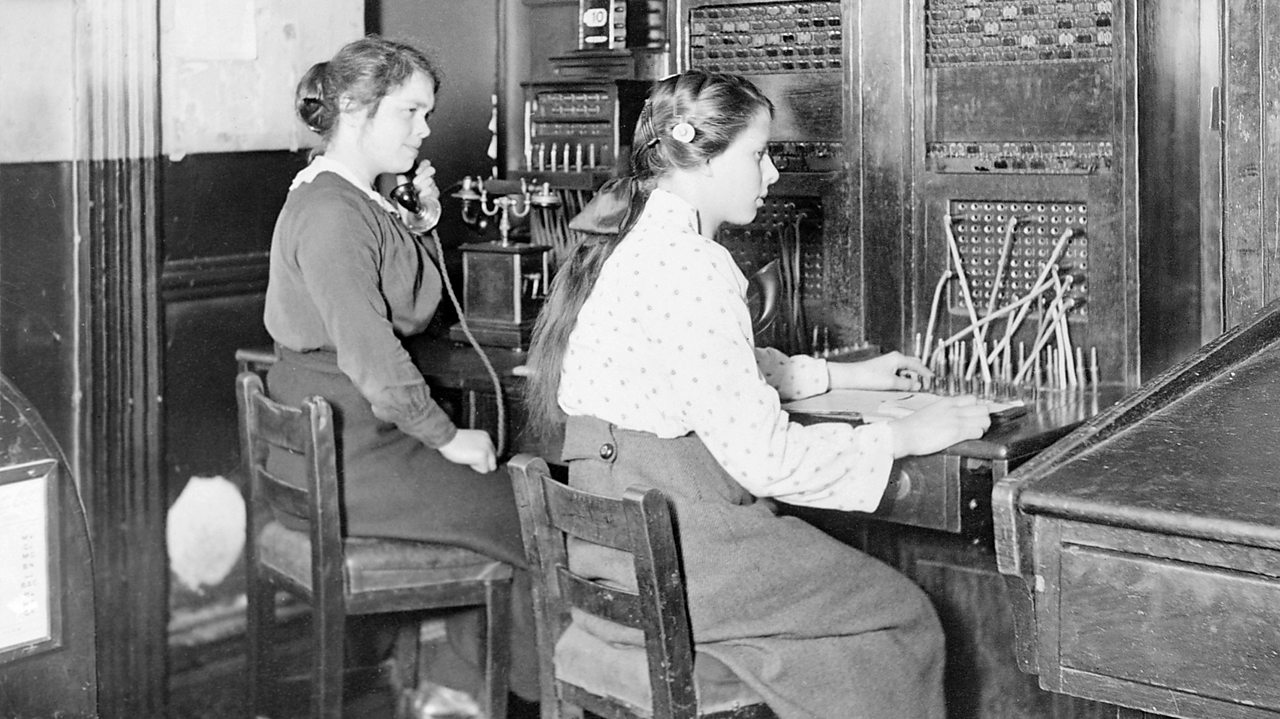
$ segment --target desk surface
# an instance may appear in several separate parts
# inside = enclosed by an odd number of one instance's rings
[[[478,353],[468,344],[460,344],[447,339],[420,335],[406,340],[405,345],[418,368],[430,382],[438,386],[456,389],[484,391],[492,389],[492,382]],[[524,363],[529,354],[525,351],[496,347],[483,347],[484,351],[505,389],[518,389],[523,385],[524,377],[513,374],[512,369]]]
[[[1218,375],[1106,441],[1084,449],[1052,473],[1027,486],[1020,497],[1023,511],[1087,518],[1162,533],[1199,535],[1211,538],[1280,549],[1280,488],[1274,480],[1280,461],[1280,354],[1266,351]]]
[[[1123,396],[1123,387],[1105,386],[1095,390],[1080,392],[1043,392],[1027,400],[1027,413],[1014,419],[994,424],[982,438],[962,442],[947,450],[948,454],[991,460],[1012,460],[1032,455],[1064,436],[1081,423],[1117,401]],[[411,340],[407,346],[417,365],[432,382],[448,388],[484,391],[491,388],[491,381],[477,353],[469,346],[438,338],[419,337]],[[519,390],[525,379],[512,373],[513,368],[524,363],[528,356],[527,352],[503,348],[485,347],[485,351],[505,389]],[[792,418],[799,423],[808,424],[824,421],[843,421],[821,416],[792,413]]]
[[[1027,401],[1027,414],[994,424],[982,438],[961,442],[947,450],[947,454],[991,460],[1013,460],[1033,455],[1064,436],[1081,423],[1119,400],[1124,394],[1122,387],[1105,386],[1096,390],[1081,392],[1043,392]],[[474,391],[491,391],[492,383],[482,360],[471,346],[443,338],[420,335],[406,340],[406,346],[417,366],[433,385],[446,388]],[[484,351],[499,378],[504,390],[520,391],[525,377],[512,373],[514,368],[523,364],[529,358],[526,351],[495,347],[484,347]],[[791,413],[792,420],[804,424],[831,421],[846,421],[823,416]],[[270,348],[263,348],[258,354],[270,356]]]
[[[1117,386],[1104,386],[1094,390],[1082,391],[1042,392],[1026,400],[1027,413],[1009,420],[994,423],[984,436],[978,439],[963,441],[947,449],[946,454],[989,460],[1013,460],[1033,455],[1067,434],[1083,422],[1119,400],[1124,395],[1124,388]],[[811,424],[828,421],[858,422],[802,413],[792,413],[793,420],[802,424]]]

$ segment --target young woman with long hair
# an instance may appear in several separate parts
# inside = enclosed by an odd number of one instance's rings
[[[721,226],[750,223],[779,175],[766,152],[774,106],[750,81],[731,75],[692,71],[656,82],[637,122],[630,174],[604,186],[573,226],[593,234],[561,266],[535,330],[528,395],[531,423],[565,427],[564,451],[571,485],[618,496],[631,484],[658,487],[670,495],[675,510],[698,662],[719,662],[758,691],[782,718],[942,717],[943,640],[937,619],[923,592],[895,570],[793,517],[778,515],[776,502],[850,510],[872,510],[880,503],[894,458],[936,452],[958,441],[980,436],[990,423],[986,408],[971,398],[951,398],[894,422],[857,427],[835,422],[804,427],[790,422],[779,402],[836,388],[910,388],[914,383],[899,372],[928,373],[920,361],[895,352],[861,363],[832,363],[755,347],[745,295],[747,280],[715,237]],[[634,635],[606,623],[578,618],[563,639],[607,651],[608,642],[635,642]],[[618,555],[577,548],[569,554],[577,572],[596,577],[620,578]]]

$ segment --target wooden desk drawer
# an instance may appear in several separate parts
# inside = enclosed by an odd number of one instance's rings
[[[873,514],[879,520],[973,536],[980,534],[990,525],[990,493],[992,484],[991,463],[952,455],[936,454],[902,459],[896,462],[882,500]]]
[[[1135,697],[1145,697],[1154,710],[1175,716],[1275,717],[1280,710],[1280,560],[1280,551],[1053,520],[1041,520],[1043,526],[1059,523],[1060,541],[1038,548],[1037,574],[1042,585],[1037,610],[1040,627],[1040,674],[1043,685],[1060,684],[1059,691],[1131,705]]]

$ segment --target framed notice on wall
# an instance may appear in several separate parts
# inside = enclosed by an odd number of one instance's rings
[[[0,467],[0,665],[12,660],[61,646],[60,580],[57,461],[50,459]]]

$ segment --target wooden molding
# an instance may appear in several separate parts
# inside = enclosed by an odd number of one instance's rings
[[[166,700],[168,571],[164,542],[166,502],[161,474],[161,356],[158,273],[158,172],[159,123],[158,0],[76,1],[76,73],[80,135],[76,153],[76,198],[79,238],[79,305],[82,318],[78,352],[80,401],[76,455],[91,533],[96,579],[99,714],[105,717],[163,717]]]
[[[179,260],[164,263],[161,279],[162,299],[166,303],[266,292],[269,267],[269,255],[265,252]]]

